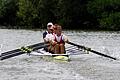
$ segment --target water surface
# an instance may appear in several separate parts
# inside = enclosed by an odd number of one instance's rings
[[[22,55],[12,58],[2,61],[0,61],[0,80],[119,80],[120,78],[119,73],[120,75],[120,62],[119,60],[115,61],[110,59],[99,56],[93,53],[89,53],[91,54],[85,54],[77,56],[71,56],[71,62],[66,63],[62,62],[58,62],[46,60],[41,57],[37,56],[38,57],[34,56]],[[95,50],[108,55],[118,58],[120,58],[120,32],[103,32],[81,31],[64,31],[64,35],[65,33],[69,38],[70,41],[84,46],[89,47]],[[21,47],[22,46],[43,42],[42,38],[42,34],[44,30],[39,31],[23,30],[18,30],[10,29],[12,30],[6,29],[0,29],[0,37],[1,35],[0,42],[1,46],[2,44],[1,52],[9,51],[10,50]]]

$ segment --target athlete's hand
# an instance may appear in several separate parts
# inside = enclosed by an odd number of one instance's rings
[[[64,42],[67,43],[70,41],[67,39],[65,39]]]
[[[57,44],[57,42],[55,40],[52,44],[53,46]]]

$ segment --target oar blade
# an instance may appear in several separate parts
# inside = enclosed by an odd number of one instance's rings
[[[16,56],[26,53],[27,52],[25,52],[20,49],[16,49],[14,50],[2,53],[0,56],[0,60],[3,60]],[[40,43],[37,44],[29,46],[26,46],[33,49],[32,51],[43,48],[49,45],[46,44]]]
[[[12,54],[6,55],[3,56],[3,54],[0,58],[0,60],[4,60],[12,57],[14,57],[25,53],[21,51],[17,52]]]
[[[16,49],[2,53],[1,54],[1,55],[5,55],[10,54],[21,51],[20,49]],[[44,45],[44,42],[40,42],[42,43],[39,43],[27,46],[27,47],[32,48],[42,45]]]
[[[15,52],[19,52],[21,50],[19,49],[15,49],[13,50],[2,53],[1,54],[1,55],[5,55],[14,53]]]

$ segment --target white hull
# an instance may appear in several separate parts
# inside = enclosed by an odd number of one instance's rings
[[[44,51],[44,49],[39,49],[39,50],[31,52],[30,55],[41,56],[51,56],[56,55],[63,56],[67,55],[65,56],[70,55],[78,55],[85,54],[87,53],[83,51],[79,51],[75,52],[74,50],[68,51],[70,52],[66,51],[66,54],[52,54],[48,52]]]

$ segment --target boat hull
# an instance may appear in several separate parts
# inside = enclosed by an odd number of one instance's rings
[[[75,52],[74,50],[68,51],[66,51],[66,54],[54,54],[47,52],[43,49],[39,49],[39,50],[31,52],[29,55],[38,56],[47,56],[51,57],[56,60],[66,61],[70,61],[70,57],[71,55],[75,55],[86,54],[86,52],[81,51]]]

